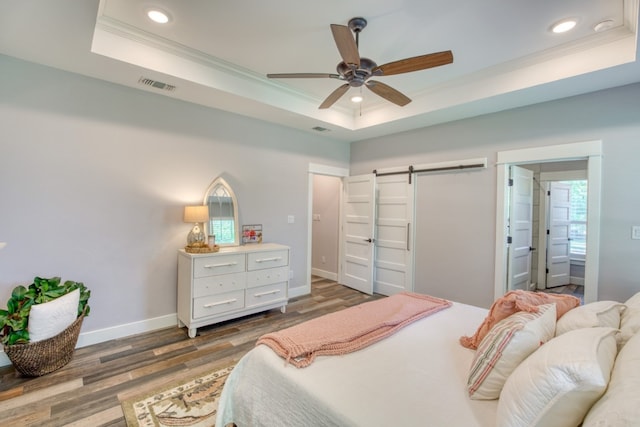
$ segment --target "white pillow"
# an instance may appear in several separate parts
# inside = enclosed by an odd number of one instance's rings
[[[636,332],[640,331],[640,292],[638,292],[625,302],[626,309],[622,311],[621,318],[619,342],[621,348]]]
[[[583,427],[637,427],[640,423],[640,403],[638,399],[640,392],[640,334],[636,334],[627,342],[618,355],[615,362],[607,391],[593,406],[585,418]]]
[[[616,329],[597,327],[573,330],[552,339],[537,350],[518,366],[507,380],[500,396],[497,412],[497,427],[553,427],[576,426],[580,424],[592,405],[605,392],[617,351],[615,335]]]
[[[640,309],[640,292],[638,292],[627,300],[624,304],[628,307],[639,309]]]
[[[614,301],[599,301],[590,303],[571,309],[557,321],[556,330],[556,336],[560,335],[574,329],[596,327],[610,327],[618,329],[620,326],[620,313],[624,307],[624,304]]]
[[[507,378],[521,362],[541,345],[551,339],[554,335],[556,320],[556,308],[555,304],[538,305],[539,310],[535,313],[523,312],[517,312],[495,324],[483,339],[479,345],[470,369],[467,384],[467,389],[471,399],[497,399]]]
[[[640,331],[640,307],[627,306],[625,310],[622,311],[621,318],[619,340],[620,348],[625,345],[626,342],[630,340],[630,338]]]
[[[75,321],[78,316],[78,309],[80,293],[78,288],[77,289],[52,301],[45,303],[33,305],[30,309],[28,327],[30,342],[40,341],[54,336],[65,330],[70,325]]]

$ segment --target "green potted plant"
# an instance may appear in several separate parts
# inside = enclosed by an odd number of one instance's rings
[[[63,366],[70,360],[76,343],[83,318],[89,314],[90,308],[88,304],[90,292],[82,282],[66,281],[62,284],[60,277],[46,278],[35,277],[33,283],[27,287],[20,285],[14,288],[5,309],[0,309],[0,341],[3,345],[6,353],[18,371],[26,375],[37,376],[50,372]],[[54,336],[31,343],[29,331],[29,319],[33,306],[50,303],[63,296],[69,296],[74,290],[78,290],[78,303],[76,312],[71,314],[75,320],[68,327]]]

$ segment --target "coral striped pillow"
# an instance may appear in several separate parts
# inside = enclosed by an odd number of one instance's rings
[[[467,387],[470,398],[481,400],[497,399],[507,379],[517,366],[542,344],[554,337],[556,321],[556,304],[546,304],[539,306],[538,312],[518,312],[498,322],[488,333],[481,342],[477,350],[469,372]]]
[[[492,327],[501,320],[519,311],[536,312],[539,305],[555,303],[557,319],[561,318],[567,311],[579,306],[581,302],[579,298],[571,295],[556,294],[518,290],[514,290],[497,299],[492,305],[487,316],[477,330],[472,336],[466,336],[460,337],[460,342],[462,346],[472,349],[476,349],[479,344]]]

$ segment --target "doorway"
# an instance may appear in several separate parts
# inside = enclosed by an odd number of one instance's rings
[[[291,298],[311,293],[311,280],[313,273],[313,262],[312,258],[313,248],[313,223],[314,201],[314,177],[318,176],[335,177],[340,181],[340,190],[336,196],[338,199],[338,206],[341,206],[342,188],[342,178],[349,176],[349,169],[319,164],[310,163],[308,169],[308,196],[307,219],[307,258],[306,285],[290,289],[289,296]],[[339,244],[336,255],[339,259]],[[322,217],[319,219],[322,221]]]
[[[586,253],[587,181],[587,160],[576,160],[527,164],[520,166],[531,173],[530,183],[531,187],[530,201],[532,205],[532,221],[530,245],[532,249],[530,253],[531,263],[529,289],[542,290],[572,285],[573,292],[582,293],[583,289],[576,289],[574,285],[583,287]]]
[[[541,174],[540,185],[542,189],[540,197],[540,233],[547,232],[546,236],[540,235],[540,258],[538,264],[538,289],[547,289],[559,286],[574,285],[583,287],[584,283],[588,234],[587,229],[588,203],[588,182],[586,170],[577,170],[562,173],[546,174]],[[542,255],[547,254],[546,260]]]
[[[592,302],[597,300],[598,291],[597,287],[599,254],[601,157],[602,152],[601,141],[584,142],[499,152],[497,162],[497,197],[495,271],[495,280],[494,297],[498,298],[508,291],[507,279],[508,275],[508,225],[509,211],[508,190],[509,168],[513,165],[541,164],[554,163],[563,161],[584,160],[587,166],[588,192],[588,215],[586,227],[586,231],[588,238],[585,245],[586,254],[585,259],[584,302]]]
[[[312,230],[312,275],[334,281],[338,281],[338,259],[340,208],[342,186],[341,177],[314,174],[313,179]]]

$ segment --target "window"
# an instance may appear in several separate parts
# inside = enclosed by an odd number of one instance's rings
[[[587,219],[587,180],[577,180],[575,181],[562,181],[571,186],[570,195],[570,227],[569,231],[570,241],[570,257],[573,259],[579,259],[584,260],[586,255]]]

